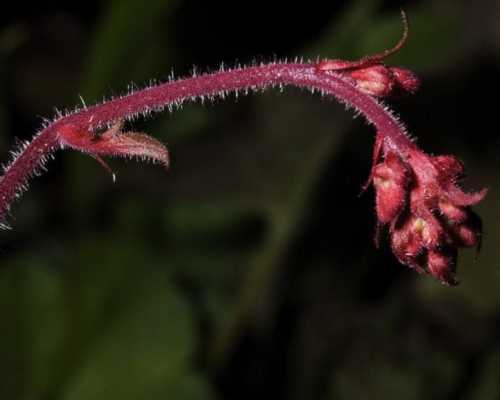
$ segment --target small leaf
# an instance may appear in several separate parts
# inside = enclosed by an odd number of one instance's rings
[[[90,131],[82,131],[71,125],[64,125],[58,129],[60,143],[63,147],[66,146],[89,154],[98,160],[105,168],[109,170],[108,166],[99,156],[122,157],[136,157],[144,161],[149,161],[161,163],[168,169],[169,163],[169,155],[168,150],[162,143],[150,136],[143,133],[131,132],[122,132],[122,123],[118,122],[109,129],[102,133],[97,134]]]

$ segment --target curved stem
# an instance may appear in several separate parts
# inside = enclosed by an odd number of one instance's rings
[[[14,153],[15,158],[7,167],[4,174],[0,179],[0,228],[8,228],[4,221],[5,217],[9,210],[11,203],[20,196],[23,191],[27,189],[28,180],[33,176],[38,174],[40,170],[44,168],[44,164],[54,151],[59,148],[58,139],[54,129],[49,126],[36,135],[32,141],[26,144],[17,153]]]
[[[61,146],[57,131],[64,126],[81,131],[88,131],[90,135],[98,128],[104,127],[125,119],[131,119],[139,115],[147,115],[167,108],[171,109],[187,100],[223,97],[231,92],[246,92],[281,85],[286,85],[309,89],[333,96],[345,105],[353,107],[375,126],[379,134],[388,141],[395,151],[405,154],[415,146],[406,134],[403,127],[385,106],[380,103],[373,97],[358,90],[353,83],[340,74],[330,71],[319,71],[314,63],[273,63],[263,65],[216,72],[173,81],[144,89],[119,98],[112,99],[101,104],[86,108],[60,118],[44,129],[26,146],[6,169],[0,181],[0,220],[3,220],[13,200],[20,195],[28,180],[44,163],[47,157]]]

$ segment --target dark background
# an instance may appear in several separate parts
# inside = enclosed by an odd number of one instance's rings
[[[428,276],[419,276],[396,262],[386,243],[377,251],[372,243],[375,224],[372,191],[358,196],[369,171],[374,129],[334,102],[294,89],[205,104],[186,104],[182,111],[132,123],[130,128],[146,131],[170,146],[173,168],[167,173],[157,166],[112,159],[110,163],[119,176],[116,185],[93,159],[75,152],[59,152],[44,175],[32,181],[31,188],[13,208],[9,221],[14,229],[0,233],[0,399],[261,399],[500,399],[500,249],[498,92],[500,68],[500,7],[498,1],[419,0],[402,3],[376,0],[309,2],[125,0],[70,2],[65,7],[41,3],[27,11],[25,2],[12,2],[13,10],[0,14],[0,152],[5,163],[17,139],[29,139],[57,110],[80,106],[80,94],[88,105],[127,91],[130,82],[144,88],[152,79],[165,80],[173,70],[177,76],[187,76],[195,64],[200,72],[217,69],[222,61],[229,65],[303,56],[353,59],[392,46],[401,35],[399,6],[403,4],[412,21],[408,46],[387,62],[412,68],[422,79],[422,89],[414,96],[390,102],[426,151],[437,154],[453,153],[465,161],[468,171],[467,188],[491,187],[489,195],[476,209],[485,224],[483,250],[475,263],[473,251],[462,251],[459,262],[460,286],[448,289]]]

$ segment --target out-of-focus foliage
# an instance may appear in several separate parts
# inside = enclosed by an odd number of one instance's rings
[[[168,143],[174,159],[169,174],[157,167],[117,161],[111,164],[118,174],[117,184],[92,159],[70,152],[61,153],[13,209],[12,231],[0,233],[0,399],[254,399],[260,396],[291,399],[421,399],[487,399],[500,397],[499,367],[500,273],[498,268],[500,231],[498,204],[500,138],[492,121],[497,105],[484,97],[498,82],[500,35],[495,29],[500,11],[493,0],[476,7],[471,2],[415,0],[404,5],[412,21],[409,45],[387,62],[413,68],[423,79],[423,89],[415,96],[391,102],[424,148],[433,153],[454,153],[466,161],[472,186],[493,188],[478,210],[485,223],[484,246],[477,262],[471,252],[463,254],[459,263],[460,286],[450,290],[397,264],[384,242],[380,250],[374,249],[373,193],[357,196],[369,170],[373,129],[352,117],[334,102],[293,89],[206,105],[188,104],[179,112],[133,123],[134,130],[143,130]],[[22,9],[3,16],[0,28],[0,148],[5,159],[16,138],[26,139],[41,126],[40,117],[80,104],[79,94],[89,104],[127,91],[129,83],[143,88],[152,78],[167,79],[173,68],[177,75],[188,75],[194,62],[202,71],[219,67],[218,63],[252,62],[302,55],[353,59],[391,46],[400,36],[399,10],[381,0],[318,3],[297,8],[288,3],[275,8],[267,2],[248,3],[156,0],[147,3],[129,0],[46,7],[28,14]]]

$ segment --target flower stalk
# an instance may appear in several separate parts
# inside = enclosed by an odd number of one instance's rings
[[[396,94],[412,93],[419,87],[419,80],[408,69],[385,66],[383,59],[401,48],[406,40],[408,28],[404,14],[405,32],[402,40],[392,49],[357,61],[325,60],[318,62],[277,62],[220,71],[167,82],[64,115],[60,115],[18,150],[0,178],[0,221],[4,226],[11,204],[27,187],[29,179],[40,172],[57,149],[70,148],[89,154],[110,171],[102,157],[111,156],[146,159],[169,167],[169,153],[162,143],[143,133],[123,132],[123,122],[165,110],[171,110],[188,101],[224,98],[230,93],[242,94],[274,87],[291,86],[307,89],[335,99],[363,115],[377,129],[372,169],[368,184],[373,183],[376,195],[376,213],[379,226],[388,226],[392,250],[400,262],[420,272],[429,272],[445,284],[455,284],[456,248],[478,246],[481,232],[479,220],[469,208],[484,197],[486,190],[473,194],[464,193],[457,185],[463,174],[463,165],[453,156],[432,157],[421,151],[408,135],[403,125],[378,98]]]

